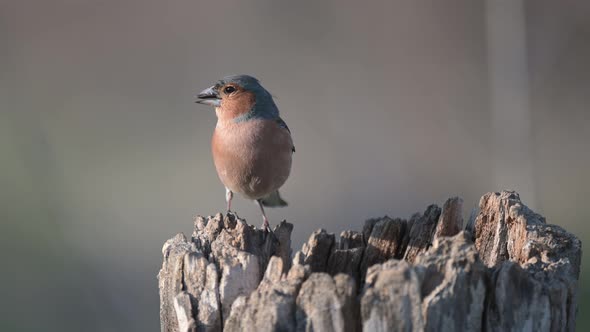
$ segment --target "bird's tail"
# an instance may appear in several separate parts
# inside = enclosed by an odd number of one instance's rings
[[[278,190],[273,192],[267,196],[260,199],[260,201],[264,206],[271,207],[283,207],[288,205],[286,201],[282,199],[280,195]]]

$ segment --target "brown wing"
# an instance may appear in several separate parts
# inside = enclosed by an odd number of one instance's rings
[[[276,122],[279,126],[280,127],[286,129],[291,135],[291,132],[285,121],[280,118],[279,117],[276,121]],[[294,152],[296,151],[294,145],[292,148],[292,152]]]

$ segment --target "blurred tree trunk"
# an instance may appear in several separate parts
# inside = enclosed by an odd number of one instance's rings
[[[511,188],[520,192],[529,201],[531,206],[535,206],[534,170],[533,166],[532,121],[529,98],[529,77],[527,55],[526,20],[524,0],[486,0],[487,31],[487,47],[490,94],[490,105],[491,111],[493,164],[496,188]]]

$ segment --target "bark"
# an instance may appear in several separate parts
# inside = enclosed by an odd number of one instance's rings
[[[303,247],[291,257],[290,236],[293,226],[285,221],[276,226],[272,234],[257,229],[231,213],[205,218],[197,217],[191,240],[180,234],[165,242],[163,250],[164,261],[159,275],[161,331],[341,331],[574,331],[578,281],[581,258],[581,241],[561,227],[547,224],[543,218],[526,207],[515,192],[506,192],[484,194],[463,231],[462,200],[457,197],[447,200],[442,209],[432,204],[421,214],[415,214],[409,220],[385,217],[367,220],[361,232],[343,231],[339,238],[321,229],[313,233]]]

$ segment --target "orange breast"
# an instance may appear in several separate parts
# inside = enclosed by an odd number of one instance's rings
[[[222,121],[229,121],[243,115],[247,113],[251,110],[255,103],[256,98],[254,94],[248,91],[244,91],[235,96],[223,98],[222,102],[220,107],[216,108],[216,114],[218,118]]]
[[[219,120],[212,139],[212,149],[214,161],[219,177],[223,184],[231,190],[242,194],[251,199],[257,199],[265,196],[276,190],[285,183],[289,175],[291,167],[293,144],[289,132],[284,128],[279,127],[275,120],[254,119],[238,123]]]

